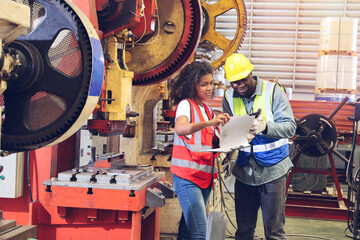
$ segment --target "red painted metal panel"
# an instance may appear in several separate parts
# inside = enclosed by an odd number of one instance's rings
[[[62,155],[60,162],[57,166],[57,171],[65,171],[62,169],[69,169],[73,168],[75,160],[75,136],[73,136],[58,145],[58,147],[53,147],[55,146],[41,148],[30,152],[30,184],[32,193],[33,203],[30,203],[30,197],[26,175],[27,169],[27,164],[24,164],[24,180],[23,185],[24,187],[23,196],[14,199],[0,198],[0,208],[3,212],[4,219],[16,220],[18,225],[29,225],[30,222],[35,223],[39,213],[42,208],[41,204],[37,203],[43,193],[43,188],[42,183],[50,178],[51,174],[51,156],[55,156],[58,154]]]
[[[115,210],[138,211],[145,207],[146,189],[139,191],[134,191],[135,196],[130,198],[130,190],[99,189],[95,188],[92,189],[92,194],[88,194],[88,188],[66,187],[52,186],[51,189],[52,192],[47,192],[41,202],[46,206],[55,206],[79,208],[85,208],[108,209]],[[44,189],[45,192],[45,186]]]
[[[290,205],[286,205],[285,213],[287,217],[300,217],[317,219],[334,220],[346,221],[347,215],[347,209],[331,208],[322,207],[306,206],[292,205],[288,204]]]
[[[156,5],[155,0],[144,0],[144,5],[146,6],[144,10],[144,17],[141,18],[139,23],[135,25],[135,26],[131,28],[131,32],[135,35],[137,39],[148,34],[152,33],[154,31],[151,29],[151,25],[154,25],[156,21],[157,17],[156,12]],[[146,22],[146,27],[145,25]]]
[[[72,0],[73,3],[82,10],[82,11],[90,21],[94,27],[101,40],[102,38],[103,32],[99,30],[99,26],[96,8],[97,4],[98,4],[96,0]]]
[[[309,101],[305,101],[289,100],[293,111],[294,116],[299,119],[307,115],[316,113],[324,116],[329,117],[330,115],[336,108],[339,104],[339,102],[331,102]],[[351,132],[352,128],[353,122],[346,118],[354,114],[354,107],[349,105],[350,104],[345,104],[336,114],[332,119],[335,125],[338,132]]]

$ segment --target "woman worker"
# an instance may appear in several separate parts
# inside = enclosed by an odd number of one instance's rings
[[[227,123],[230,118],[228,114],[220,114],[215,116],[211,108],[203,102],[211,97],[214,85],[212,76],[213,68],[206,62],[193,62],[184,67],[178,76],[171,92],[171,97],[176,105],[175,130],[174,136],[173,153],[171,163],[171,171],[173,175],[173,180],[174,188],[179,200],[183,212],[180,222],[178,235],[178,239],[194,240],[197,239],[205,239],[207,226],[206,209],[214,179],[217,174],[214,165],[214,153],[205,151],[213,148],[214,131],[218,131],[218,126]]]

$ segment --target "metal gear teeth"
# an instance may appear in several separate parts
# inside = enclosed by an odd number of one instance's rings
[[[147,77],[143,78],[134,79],[133,83],[136,85],[141,85],[138,83],[142,82],[147,83],[154,83],[154,82],[162,80],[163,79],[158,79],[163,75],[175,68],[176,68],[181,59],[185,56],[188,51],[188,49],[194,39],[195,19],[195,14],[192,1],[189,1],[189,5],[191,6],[191,12],[189,15],[190,19],[190,29],[189,33],[187,37],[181,40],[185,42],[184,47],[180,53],[176,56],[173,56],[174,60],[168,64],[166,65],[164,69],[157,72],[155,71]]]
[[[77,107],[77,111],[75,111],[68,116],[66,123],[64,123],[62,127],[60,127],[53,132],[46,136],[40,137],[31,141],[20,142],[16,140],[12,141],[11,137],[7,137],[8,142],[2,141],[5,150],[15,151],[30,150],[45,146],[54,141],[55,140],[69,129],[69,126],[71,126],[80,114],[79,109],[81,107]],[[92,57],[91,53],[91,48],[89,44],[89,40],[87,34],[86,29],[83,27],[82,22],[73,9],[71,9],[69,5],[64,1],[60,0],[54,0],[55,4],[63,8],[69,15],[68,17],[75,21],[77,24],[78,28],[85,37],[84,42],[83,48],[90,52],[86,55],[89,57]],[[78,102],[79,105],[84,106],[85,101],[83,101],[87,99],[88,88],[87,90],[82,92],[82,94],[87,95],[83,97],[82,101]],[[83,72],[83,74],[88,75],[91,73],[91,69],[92,65],[90,60],[88,65],[89,69],[87,73]],[[88,85],[90,79],[88,79]],[[44,1],[50,2],[49,0]],[[37,0],[33,2],[38,2]]]

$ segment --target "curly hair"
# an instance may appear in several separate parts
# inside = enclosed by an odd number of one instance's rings
[[[196,96],[196,85],[200,80],[201,77],[208,74],[212,74],[214,70],[212,66],[208,62],[203,61],[199,62],[193,62],[187,65],[182,69],[180,73],[176,78],[174,83],[172,89],[170,96],[173,101],[174,105],[176,105],[182,100],[186,98],[194,99]]]

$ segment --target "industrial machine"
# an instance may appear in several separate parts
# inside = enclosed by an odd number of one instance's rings
[[[160,207],[164,205],[166,197],[173,197],[171,184],[165,181],[165,173],[154,171],[152,166],[139,163],[137,158],[139,154],[127,156],[116,147],[105,149],[105,154],[92,154],[92,160],[85,166],[79,166],[79,129],[87,122],[86,127],[91,133],[111,138],[117,135],[140,138],[145,125],[143,102],[157,83],[165,81],[175,74],[182,66],[194,58],[195,51],[201,48],[220,48],[223,52],[212,64],[219,68],[228,56],[237,50],[243,39],[246,27],[246,13],[244,3],[238,0],[228,1],[223,0],[212,4],[196,0],[72,0],[24,0],[20,1],[0,0],[0,101],[2,111],[1,156],[16,156],[14,160],[6,157],[0,159],[0,223],[7,228],[0,228],[1,239],[8,239],[18,229],[22,238],[55,239],[159,239]],[[216,17],[234,8],[238,14],[236,35],[231,41],[215,30]],[[154,102],[166,98],[166,85],[162,83],[160,91],[150,99]],[[9,197],[5,191],[12,181],[16,183],[14,194]],[[36,226],[28,228],[18,228],[16,224]],[[13,220],[10,225],[5,219],[16,219],[15,227]],[[133,161],[137,164],[124,164]]]
[[[295,216],[337,220],[346,220],[349,205],[343,197],[335,165],[333,154],[343,161],[344,165],[348,165],[349,159],[341,154],[336,147],[340,145],[352,145],[353,121],[354,107],[347,103],[348,99],[346,96],[341,103],[331,102],[318,102],[290,101],[293,109],[294,116],[298,118],[297,123],[297,129],[293,141],[294,148],[295,150],[292,159],[294,166],[288,177],[286,187],[287,191],[286,212],[287,216]],[[296,173],[321,175],[330,176],[334,179],[334,183],[336,190],[336,194],[328,193],[324,194],[326,183],[320,193],[299,191],[288,190],[291,183]],[[301,167],[299,163],[299,158],[301,154],[307,157],[315,157],[327,156],[328,161],[323,169],[316,167],[309,168]],[[310,113],[316,108],[318,113]],[[329,162],[330,170],[328,167]]]

